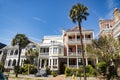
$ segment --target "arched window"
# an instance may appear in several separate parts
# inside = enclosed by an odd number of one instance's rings
[[[11,50],[10,55],[13,55],[13,50]]]
[[[18,50],[15,50],[15,53],[13,54],[17,55],[18,54]]]
[[[8,66],[10,66],[12,61],[11,62],[11,58],[8,62]]]
[[[13,66],[17,65],[16,64],[16,60],[14,58],[12,65]]]

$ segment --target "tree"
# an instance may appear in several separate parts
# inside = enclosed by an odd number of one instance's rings
[[[73,6],[71,10],[70,9],[69,17],[72,19],[73,23],[79,22],[78,23],[80,35],[81,47],[83,60],[81,61],[83,61],[84,75],[84,80],[86,80],[86,76],[85,65],[84,52],[84,48],[83,44],[82,35],[81,24],[83,19],[86,20],[88,15],[90,14],[87,12],[88,8],[84,5],[79,3],[75,5],[73,5]]]
[[[112,75],[110,74],[112,74],[110,70],[111,67],[109,66],[114,66],[117,70],[117,68],[120,63],[119,61],[120,61],[119,57],[120,59],[120,40],[118,39],[113,38],[113,36],[111,35],[107,35],[109,36],[102,36],[96,40],[93,40],[92,44],[88,45],[87,46],[86,48],[87,52],[91,54],[92,56],[93,54],[95,55],[100,59],[98,60],[102,61],[106,62],[107,66],[107,72],[109,73],[107,73],[111,78]],[[111,70],[113,70],[112,68]]]
[[[18,34],[13,38],[12,43],[13,46],[18,45],[19,47],[19,52],[18,57],[17,66],[16,77],[18,77],[19,68],[19,64],[20,60],[21,50],[26,47],[26,45],[30,42],[27,37],[23,34]]]
[[[38,57],[39,52],[35,49],[30,48],[29,50],[25,52],[25,54],[27,58],[30,62],[30,64],[33,64],[34,60],[34,58]]]

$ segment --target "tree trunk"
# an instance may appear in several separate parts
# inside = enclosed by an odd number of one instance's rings
[[[19,52],[18,57],[17,68],[16,73],[16,77],[18,77],[19,69],[20,58],[21,52],[21,48],[19,46]]]
[[[84,48],[82,35],[81,24],[79,21],[78,23],[80,35],[81,47],[82,53],[82,57],[83,61],[82,59],[83,64],[84,76],[84,80],[87,80],[86,76],[86,72],[85,67],[86,67],[85,63],[84,52]]]

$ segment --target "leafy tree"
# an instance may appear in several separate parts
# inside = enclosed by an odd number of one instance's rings
[[[95,55],[100,59],[98,60],[106,62],[107,66],[107,71],[108,73],[107,74],[111,76],[113,76],[109,74],[111,74],[109,70],[111,65],[112,66],[114,66],[117,70],[117,68],[120,63],[119,64],[120,58],[119,60],[120,56],[120,53],[119,55],[120,51],[120,40],[118,39],[113,38],[113,36],[111,35],[107,35],[109,36],[102,36],[96,40],[93,40],[92,44],[88,45],[87,45],[86,49],[89,54],[94,55]],[[96,56],[92,56],[94,57]]]
[[[69,16],[72,20],[74,23],[78,22],[79,30],[81,39],[80,37],[81,45],[81,46],[83,61],[84,75],[84,80],[86,80],[86,74],[85,69],[85,65],[84,52],[84,48],[83,44],[82,35],[81,24],[83,19],[86,20],[87,20],[87,16],[90,14],[86,11],[88,11],[88,8],[84,5],[79,3],[75,5],[74,4],[71,10],[70,11]]]
[[[18,34],[13,38],[12,43],[13,46],[18,45],[19,47],[19,53],[18,57],[17,66],[18,67],[16,71],[16,77],[18,77],[19,65],[20,60],[21,50],[26,47],[26,45],[30,42],[27,37],[23,34]]]
[[[38,57],[39,52],[35,49],[30,48],[29,50],[25,52],[25,54],[27,58],[30,62],[30,64],[33,64],[34,60],[34,58]]]

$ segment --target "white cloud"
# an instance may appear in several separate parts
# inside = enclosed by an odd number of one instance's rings
[[[40,42],[40,39],[32,37],[29,37],[29,39],[33,41]]]
[[[48,23],[46,21],[38,17],[33,17],[34,20],[44,23]]]
[[[118,4],[116,1],[117,0],[107,0],[107,6],[109,11],[105,16],[105,18],[110,19],[114,18],[113,17],[113,13],[115,7],[116,8]]]

